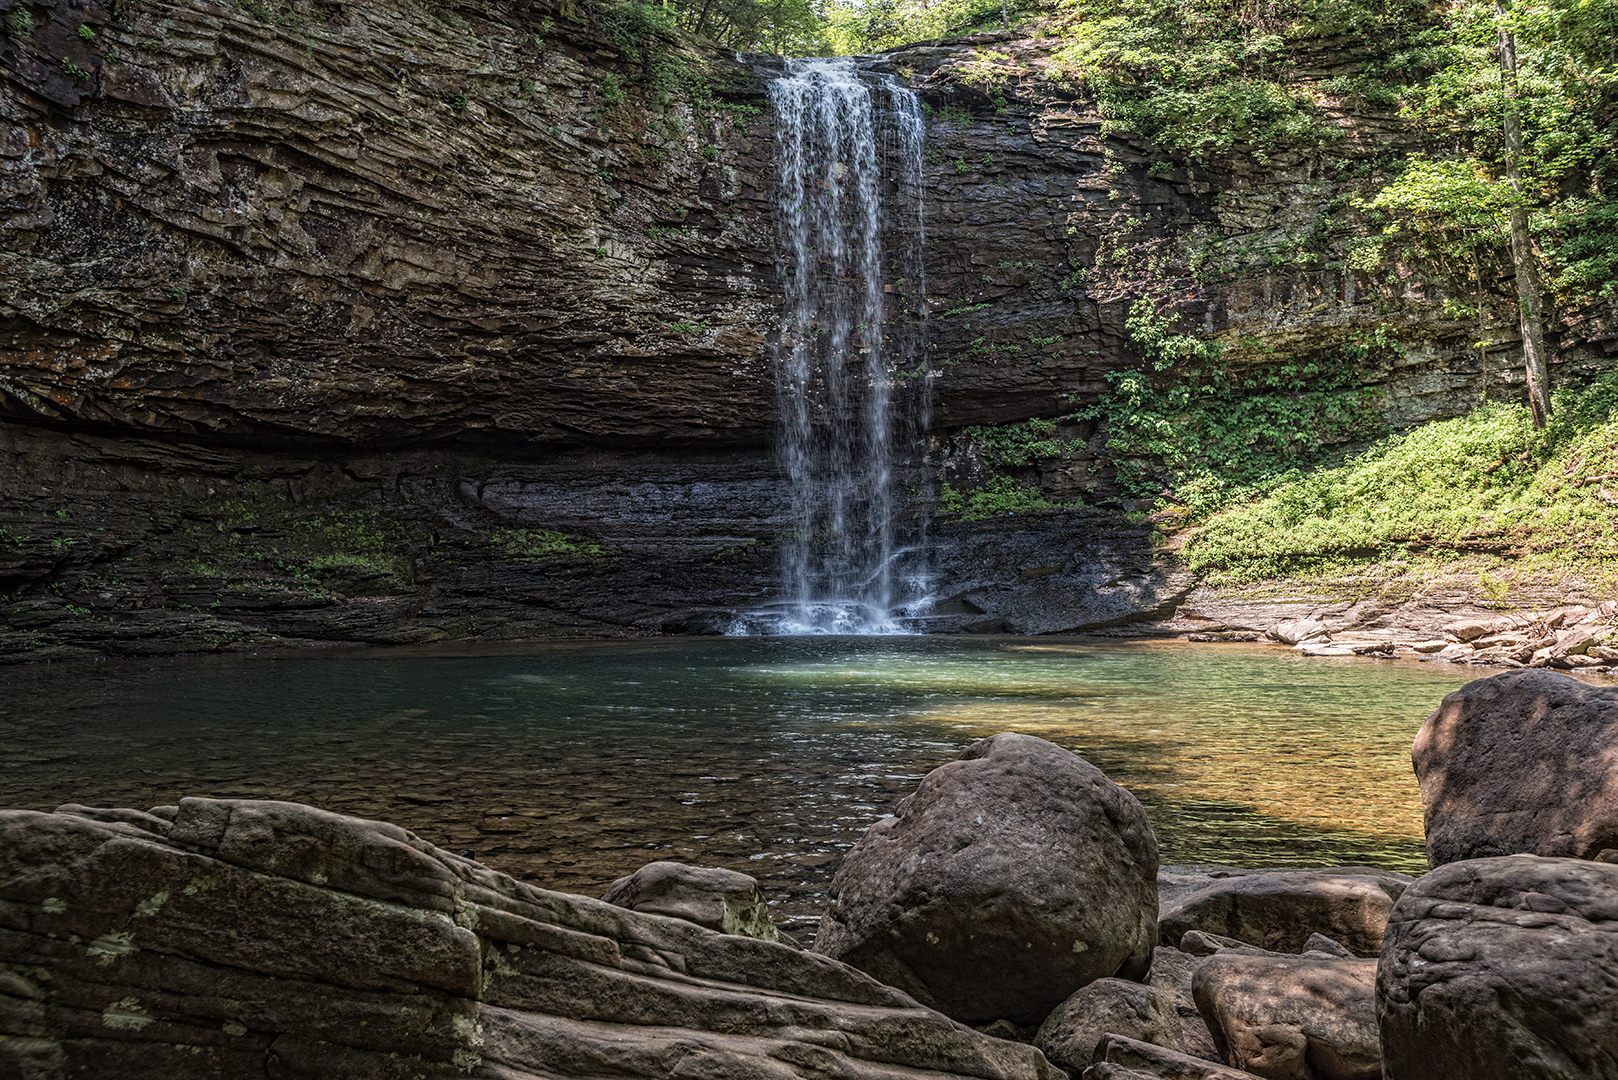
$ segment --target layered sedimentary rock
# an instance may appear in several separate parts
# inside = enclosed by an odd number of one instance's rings
[[[162,6],[2,0],[8,33],[0,42],[0,461],[0,655],[253,647],[278,642],[713,630],[774,593],[787,501],[769,447],[776,409],[770,364],[780,305],[772,143],[764,87],[776,62],[706,52],[624,19],[601,23],[580,4],[223,4],[192,0]],[[924,515],[934,480],[975,484],[983,464],[949,433],[970,424],[1066,415],[1097,400],[1110,373],[1136,364],[1123,325],[1132,301],[1148,295],[1233,346],[1312,354],[1385,330],[1404,348],[1372,351],[1363,375],[1396,426],[1464,410],[1478,381],[1472,329],[1446,320],[1438,293],[1350,271],[1334,239],[1305,259],[1289,256],[1320,213],[1354,192],[1359,165],[1414,144],[1394,118],[1339,109],[1346,136],[1329,159],[1298,154],[1191,169],[1154,166],[1149,149],[1102,134],[1093,103],[1048,77],[1045,44],[996,38],[897,51],[872,69],[915,85],[929,106],[925,283],[886,275],[891,325],[910,329],[923,311],[935,429],[904,478]],[[1068,631],[1164,611],[1192,585],[1155,563],[1149,534],[1083,508],[1016,525],[981,523],[932,529],[942,628]],[[1075,454],[1036,478],[1055,499],[1106,501],[1113,493],[1094,424],[1074,421]]]
[[[435,848],[397,827],[285,803],[188,799],[150,812],[65,807],[52,814],[0,811],[0,1075],[52,1080],[112,1076],[174,1080],[203,1076],[542,1077],[799,1076],[1053,1078],[1058,1075],[1033,1048],[973,1033],[845,965],[780,945],[532,887]]]

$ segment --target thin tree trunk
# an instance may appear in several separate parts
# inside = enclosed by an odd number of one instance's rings
[[[1506,101],[1504,120],[1507,180],[1513,197],[1511,213],[1511,247],[1517,287],[1525,371],[1530,406],[1535,428],[1544,428],[1550,414],[1547,365],[1544,345],[1539,282],[1529,235],[1527,208],[1523,203],[1520,170],[1522,138],[1518,101],[1517,69],[1514,40],[1506,20],[1505,0],[1496,0],[1497,14],[1500,20],[1499,39],[1501,75]]]
[[[1007,0],[1001,0],[1002,4],[1002,8],[1003,26],[1005,30],[1009,31],[1009,16],[1007,4]]]

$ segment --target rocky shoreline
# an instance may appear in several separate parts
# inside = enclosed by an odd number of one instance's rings
[[[1596,675],[1618,675],[1618,599],[1561,605],[1542,610],[1498,612],[1463,604],[1452,610],[1410,604],[1390,611],[1367,603],[1313,603],[1308,600],[1246,605],[1192,600],[1170,619],[1143,624],[1141,631],[1200,643],[1268,641],[1289,647],[1306,656],[1425,660],[1514,669],[1547,667]]]
[[[1136,800],[1079,757],[1030,735],[997,734],[932,773],[843,860],[813,952],[780,937],[750,877],[657,862],[618,882],[599,900],[537,888],[430,845],[404,829],[291,803],[193,798],[147,811],[66,805],[51,813],[0,810],[0,1074],[42,1080],[94,1077],[447,1077],[932,1078],[1136,1080],[1550,1080],[1618,1077],[1618,932],[1618,691],[1536,669],[1476,681],[1449,695],[1422,727],[1413,755],[1425,807],[1431,872],[1418,878],[1358,866],[1286,871],[1158,866],[1156,840]]]

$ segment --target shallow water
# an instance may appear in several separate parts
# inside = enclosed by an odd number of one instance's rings
[[[721,638],[358,651],[43,665],[0,672],[0,806],[50,809],[63,802],[148,807],[191,795],[290,799],[401,823],[433,842],[545,886],[596,894],[610,881],[657,857],[732,867],[758,876],[788,926],[812,924],[840,854],[933,768],[976,739],[1007,729],[1036,734],[1078,752],[1140,797],[1154,822],[1165,863],[1214,862],[1251,866],[1362,863],[1421,871],[1421,806],[1407,755],[1418,725],[1448,691],[1487,672],[1434,663],[1310,659],[1270,646],[1079,642],[1040,638]]]

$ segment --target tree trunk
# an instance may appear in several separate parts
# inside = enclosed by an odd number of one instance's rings
[[[1544,345],[1539,282],[1529,235],[1527,209],[1523,202],[1520,169],[1522,138],[1518,101],[1517,69],[1514,40],[1506,20],[1505,0],[1495,0],[1499,21],[1499,47],[1502,83],[1506,101],[1504,120],[1507,180],[1513,197],[1511,213],[1511,246],[1518,296],[1523,353],[1529,402],[1535,428],[1544,428],[1550,413],[1546,357]]]
[[[1009,31],[1009,15],[1007,5],[1007,0],[1002,0],[1002,10],[1003,26],[1005,30]]]

